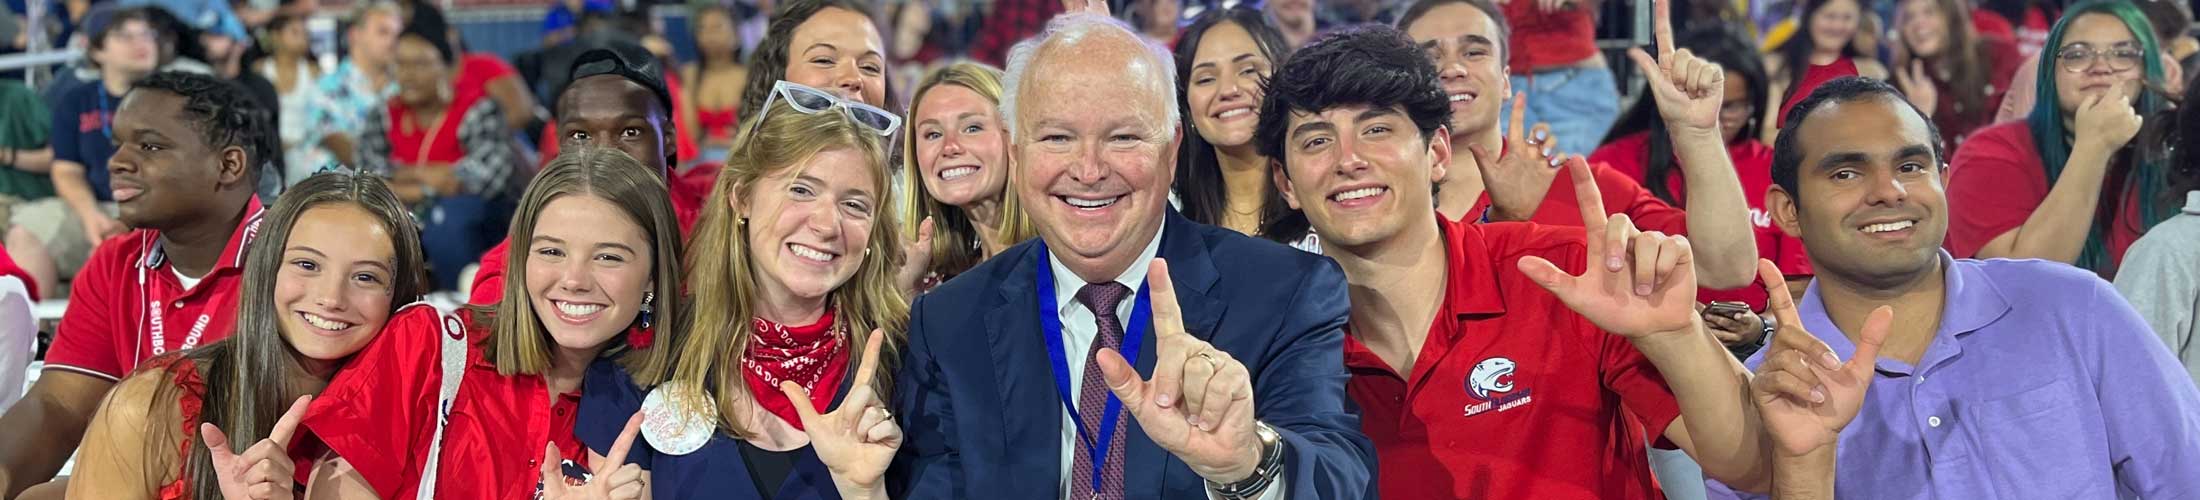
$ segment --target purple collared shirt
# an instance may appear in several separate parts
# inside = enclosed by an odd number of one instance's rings
[[[1839,437],[1837,495],[1846,499],[2029,499],[2200,498],[2200,392],[2145,324],[2108,283],[2081,269],[2040,260],[1957,260],[1942,251],[1947,292],[1940,327],[1916,366],[1882,356],[1864,408]],[[1814,282],[1798,306],[1803,326],[1847,360],[1855,345],[1833,324],[1821,302],[1819,284]],[[1709,499],[1763,498],[1736,494],[1715,481],[1708,481]],[[1753,369],[1762,362],[1762,352],[1745,362]]]

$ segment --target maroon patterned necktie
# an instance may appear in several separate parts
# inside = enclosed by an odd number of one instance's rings
[[[1072,498],[1077,500],[1092,499],[1119,500],[1123,498],[1123,442],[1126,431],[1119,428],[1109,440],[1103,464],[1101,485],[1096,492],[1093,484],[1095,444],[1087,439],[1098,439],[1110,390],[1099,367],[1096,354],[1103,348],[1120,350],[1125,330],[1116,314],[1117,307],[1132,291],[1123,284],[1112,282],[1085,285],[1075,296],[1078,301],[1093,312],[1099,331],[1088,352],[1077,403],[1078,418],[1087,434],[1077,437],[1072,477]],[[1128,412],[1118,412],[1118,427],[1125,416]]]

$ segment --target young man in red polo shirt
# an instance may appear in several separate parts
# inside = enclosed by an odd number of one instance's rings
[[[271,115],[240,86],[208,76],[167,71],[138,82],[119,104],[112,124],[116,151],[107,164],[121,220],[135,230],[104,240],[76,278],[42,375],[27,395],[0,420],[0,462],[0,497],[10,497],[52,476],[72,454],[97,406],[114,383],[151,357],[186,350],[220,340],[230,333],[242,278],[241,265],[259,223],[261,203],[254,195],[260,163],[272,157]]]
[[[1650,440],[1669,441],[1703,461],[1710,475],[1758,486],[1770,480],[1763,438],[1744,388],[1748,375],[1704,329],[1694,309],[1694,265],[1686,238],[1637,231],[1625,214],[1606,217],[1590,168],[1578,159],[1568,163],[1583,229],[1527,223],[1482,224],[1443,220],[1433,208],[1433,184],[1443,179],[1453,152],[1445,124],[1450,105],[1434,68],[1405,33],[1386,27],[1365,27],[1325,37],[1300,50],[1271,77],[1257,135],[1266,155],[1283,161],[1275,179],[1289,204],[1302,210],[1322,237],[1323,253],[1337,260],[1352,286],[1346,357],[1350,394],[1363,410],[1362,426],[1381,454],[1380,491],[1385,498],[1661,499],[1644,448]],[[1685,76],[1679,89],[1661,75],[1652,79],[1660,93],[1690,101],[1670,108],[1717,112],[1721,71],[1688,55],[1666,53],[1668,71]]]

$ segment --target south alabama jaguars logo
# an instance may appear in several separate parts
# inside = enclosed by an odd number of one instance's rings
[[[1465,381],[1465,387],[1471,396],[1480,401],[1467,406],[1464,410],[1465,416],[1472,416],[1493,410],[1501,412],[1525,405],[1532,401],[1531,391],[1525,388],[1516,388],[1514,375],[1518,367],[1516,362],[1506,357],[1492,357],[1481,361],[1474,366]]]

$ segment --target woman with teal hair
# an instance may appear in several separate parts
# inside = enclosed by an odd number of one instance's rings
[[[2163,196],[2167,161],[2161,141],[2134,141],[2146,116],[2153,116],[2171,106],[2160,92],[2165,76],[2158,42],[2144,14],[2129,2],[2110,0],[2073,6],[2051,31],[2036,77],[2040,97],[2026,119],[1994,125],[1971,136],[1955,153],[1947,179],[1948,238],[1944,246],[1957,257],[2039,258],[2071,263],[2111,278],[2126,248],[2153,225],[2176,213],[2175,201]]]

